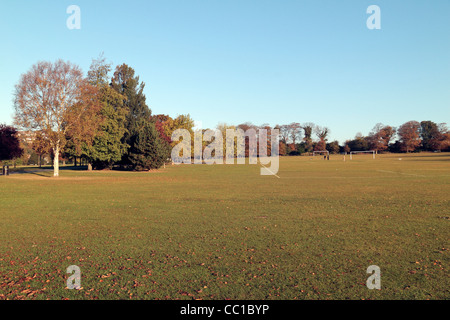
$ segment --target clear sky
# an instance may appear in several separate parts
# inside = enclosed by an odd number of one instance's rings
[[[36,61],[63,59],[78,64],[86,73],[92,60],[102,52],[113,65],[125,63],[131,66],[146,84],[147,101],[154,114],[164,113],[173,116],[188,113],[205,127],[214,127],[219,123],[237,124],[249,121],[255,124],[279,124],[313,122],[331,129],[330,139],[342,142],[360,132],[367,135],[377,122],[397,126],[409,120],[444,122],[450,123],[450,0],[415,1],[381,0],[172,0],[144,1],[16,0],[2,2],[0,9],[0,123],[12,124],[14,86]],[[79,5],[81,12],[81,30],[69,30],[66,25],[68,5]],[[381,30],[369,30],[365,24],[370,15],[366,13],[367,7],[373,4],[381,8]]]

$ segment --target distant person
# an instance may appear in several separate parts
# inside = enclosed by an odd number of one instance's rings
[[[331,160],[329,158],[329,154],[327,157],[327,160]]]

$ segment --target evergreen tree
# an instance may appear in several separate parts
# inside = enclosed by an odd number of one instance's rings
[[[137,125],[141,119],[150,120],[151,115],[151,111],[146,103],[146,98],[143,92],[145,85],[145,83],[139,81],[139,77],[135,75],[134,69],[125,64],[121,64],[123,65],[117,66],[111,84],[112,88],[125,97],[125,104],[128,108],[128,113],[126,119],[126,127],[129,133],[134,132]]]
[[[170,155],[170,149],[168,144],[160,138],[160,134],[155,127],[154,123],[148,121],[142,120],[136,123],[135,130],[131,135],[130,144],[129,160],[131,163],[133,169],[138,170],[145,170],[156,169],[162,166]]]
[[[125,124],[126,131],[122,141],[131,146],[137,142],[135,141],[142,141],[142,137],[134,136],[137,134],[142,134],[142,122],[150,122],[151,112],[146,103],[146,98],[143,92],[146,83],[140,82],[139,77],[135,75],[134,69],[125,64],[123,64],[117,67],[111,82],[111,87],[118,93],[124,96],[124,104],[127,108],[127,112]],[[144,156],[141,153],[133,154],[136,149],[131,147],[123,157],[121,163],[125,165],[130,165],[134,168],[136,168],[136,159]]]
[[[438,150],[440,147],[441,133],[438,126],[435,122],[429,121],[422,121],[420,124],[420,133],[422,140],[422,144],[423,150],[430,151]]]

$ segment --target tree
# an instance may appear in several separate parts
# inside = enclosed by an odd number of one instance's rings
[[[127,110],[124,106],[123,96],[108,86],[100,87],[99,99],[101,103],[101,108],[100,112],[103,120],[98,125],[98,133],[93,140],[91,144],[84,144],[83,149],[83,154],[92,164],[95,169],[99,169],[112,168],[114,164],[120,162],[123,156],[128,152],[129,145],[122,139],[127,131],[125,127]]]
[[[72,122],[78,122],[78,125],[72,126],[69,127],[66,133],[66,140],[70,142],[72,152],[72,156],[80,156],[85,155],[84,150],[92,146],[95,139],[99,137],[101,128],[99,125],[105,121],[102,106],[100,94],[100,88],[90,84],[88,81],[84,81],[83,85],[79,89],[81,94],[79,100],[69,112],[66,121]],[[88,170],[92,170],[92,160],[87,156],[88,164]]]
[[[133,137],[133,134],[138,134],[142,128],[142,121],[146,121],[150,123],[151,115],[151,111],[146,103],[146,98],[143,92],[145,85],[145,83],[139,81],[139,76],[135,76],[135,70],[127,65],[125,64],[121,64],[123,65],[117,66],[111,81],[111,87],[124,97],[124,104],[128,111],[126,117],[126,121],[125,128],[127,129],[122,141],[130,146],[137,140],[137,137]],[[141,154],[132,156],[133,148],[129,148],[127,152],[122,158],[122,164],[128,165],[132,165],[135,158],[141,156]]]
[[[219,123],[216,127],[216,129],[220,131],[223,137],[222,142],[223,145],[222,154],[225,158],[227,154],[226,146],[227,148],[227,130],[229,129],[236,130],[235,126],[226,124],[227,123]],[[237,140],[238,139],[234,138],[233,143],[234,147],[233,148],[233,157],[237,156]],[[193,146],[191,149],[193,154],[194,153]]]
[[[126,127],[130,134],[135,131],[136,126],[141,123],[141,119],[150,120],[151,115],[151,111],[146,103],[146,98],[143,92],[146,83],[139,81],[139,76],[135,76],[135,70],[127,65],[123,64],[116,67],[111,83],[112,88],[125,97],[124,105],[128,108],[127,121]]]
[[[27,162],[27,165],[40,165],[40,159],[39,155],[35,152],[33,151],[30,155],[30,156]]]
[[[180,115],[175,118],[168,128],[170,133],[169,137],[171,137],[173,132],[174,131],[178,129],[185,129],[189,131],[191,135],[191,141],[193,141],[193,136],[194,132],[193,129],[195,125],[194,121],[189,114],[185,114],[187,115]]]
[[[402,151],[410,152],[415,151],[419,147],[421,143],[420,134],[420,130],[421,126],[419,122],[415,121],[409,121],[400,126],[398,130],[398,134],[400,139],[401,147]]]
[[[312,135],[316,127],[316,125],[312,123],[306,123],[302,125],[302,129],[304,130],[304,136],[303,140],[305,143],[305,151],[310,153],[311,152],[313,151],[313,144]]]
[[[357,133],[357,134],[354,139],[346,142],[346,146],[348,149],[346,148],[346,152],[355,151],[368,151],[369,149],[369,145],[368,138],[363,136],[361,133]]]
[[[369,147],[372,150],[374,150],[378,152],[387,150],[391,139],[395,133],[395,129],[390,126],[386,126],[380,123],[378,123],[372,130],[368,137]]]
[[[322,151],[326,150],[326,147],[327,137],[330,131],[327,127],[316,126],[315,129],[315,133],[316,135],[319,139],[319,141],[314,148],[315,151]]]
[[[306,152],[306,146],[305,142],[302,142],[296,145],[296,150],[299,155],[300,155]]]
[[[130,161],[134,170],[145,170],[156,169],[162,166],[163,164],[170,155],[170,149],[166,143],[161,139],[157,130],[156,129],[154,124],[148,121],[142,120],[136,124],[135,131],[131,134],[130,149]]]
[[[327,141],[327,138],[330,132],[329,128],[327,127],[316,126],[315,129],[315,133],[319,140]]]
[[[273,128],[268,124],[263,124],[257,129],[260,130],[265,130],[266,132],[266,141],[263,141],[258,138],[258,143],[266,148],[266,154],[267,156],[271,156],[272,154],[272,140],[271,136]],[[258,155],[260,156],[264,156],[260,154],[260,150],[258,147]]]
[[[349,147],[350,140],[347,140],[345,143],[344,147],[343,148],[343,152],[347,153],[346,154],[350,152],[351,150],[350,145]]]
[[[314,151],[325,151],[326,149],[326,142],[324,140],[320,140],[315,144],[314,149]]]
[[[335,154],[339,153],[340,149],[339,143],[338,141],[334,141],[330,143],[327,143],[326,146],[326,150],[330,152],[331,154]]]
[[[6,124],[0,124],[0,160],[11,160],[22,156],[23,150],[20,145],[20,141],[17,135],[17,131],[14,127],[5,125]]]
[[[79,67],[63,60],[59,60],[54,63],[48,62],[39,62],[33,66],[27,73],[22,75],[18,83],[15,88],[15,97],[14,101],[15,111],[15,123],[20,127],[29,131],[34,130],[40,130],[48,141],[54,154],[54,177],[59,176],[59,156],[66,143],[66,136],[69,131],[76,126],[83,125],[80,121],[82,114],[77,114],[74,110],[81,99],[82,91],[79,89],[86,84]],[[83,112],[83,108],[77,108],[79,112]]]
[[[167,127],[169,122],[174,120],[170,117],[171,116],[160,114],[159,115],[155,115],[151,117],[151,122],[155,123],[155,127],[159,133],[161,139],[165,141],[167,144],[171,145],[172,143],[171,136],[167,136],[166,130],[168,133]]]
[[[93,59],[91,64],[90,69],[87,74],[87,79],[90,84],[97,87],[105,87],[109,85],[109,74],[111,71],[111,63],[107,63],[103,53],[96,59]]]
[[[282,141],[280,141],[279,144],[279,155],[282,156],[286,156],[287,152],[287,148],[286,144]]]
[[[51,154],[51,147],[48,139],[44,137],[44,133],[40,132],[42,131],[36,131],[35,134],[32,144],[32,148],[36,153],[39,157],[39,165],[41,168],[42,162],[42,157],[47,154]]]
[[[439,149],[440,151],[443,150],[449,151],[450,145],[450,132],[446,124],[447,123],[440,123],[438,126],[440,134],[440,142]]]
[[[157,121],[151,120],[155,122],[157,129],[162,130],[164,134],[160,135],[165,141],[170,141],[169,145],[173,147],[178,143],[171,140],[172,135],[175,130],[180,129],[185,129],[190,132],[191,144],[191,156],[194,156],[194,131],[193,129],[195,125],[194,121],[189,114],[184,115],[180,115],[175,118],[174,119],[168,116],[159,115],[160,120]]]
[[[442,125],[446,124],[442,124],[440,129],[439,125],[434,122],[430,121],[422,121],[420,124],[420,136],[422,140],[422,144],[423,150],[430,151],[441,150],[441,144],[443,140],[446,129],[442,129]]]
[[[290,140],[294,146],[298,142],[296,141],[301,140],[301,127],[300,123],[292,122],[294,123],[289,124],[288,127],[288,133]]]
[[[93,60],[88,75],[88,79],[89,83],[97,88],[97,97],[100,107],[97,128],[97,133],[91,144],[87,143],[82,144],[83,154],[92,164],[95,169],[112,168],[115,163],[119,162],[127,151],[129,146],[123,138],[127,132],[126,125],[126,116],[129,110],[125,105],[126,97],[114,90],[108,83],[109,73],[111,69],[111,65],[105,62],[104,58],[101,56],[97,59]]]
[[[401,144],[398,140],[394,142],[395,143],[390,144],[388,149],[390,153],[391,152],[394,153],[398,153],[402,152]]]
[[[290,138],[289,125],[278,125],[274,128],[278,128],[280,133],[280,141],[283,142],[286,146],[289,142]]]
[[[258,152],[258,148],[255,146],[251,146],[250,141],[250,137],[245,135],[244,139],[245,145],[245,157],[250,157],[250,155],[256,155]],[[257,133],[258,127],[250,122],[244,122],[246,123],[239,124],[236,128],[243,130],[244,133],[249,132],[249,130],[255,130],[255,133]],[[256,151],[255,149],[250,150],[251,147],[256,147]]]

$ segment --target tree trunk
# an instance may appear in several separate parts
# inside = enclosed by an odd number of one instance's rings
[[[74,165],[76,168],[77,164],[77,158],[75,155],[74,160]]]
[[[59,175],[59,144],[54,148],[53,152],[54,150],[54,177],[58,177]]]

